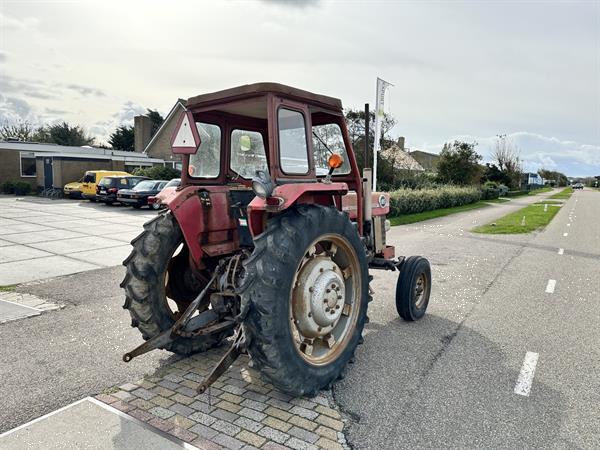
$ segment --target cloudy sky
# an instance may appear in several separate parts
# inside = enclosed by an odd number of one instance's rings
[[[600,0],[581,2],[466,1],[462,2],[386,1],[220,1],[54,1],[0,0],[0,122],[24,120],[39,124],[62,120],[81,124],[101,141],[120,123],[131,123],[132,117],[148,107],[167,113],[176,99],[257,81],[274,81],[341,98],[346,107],[362,108],[365,102],[373,104],[377,75],[396,85],[389,92],[386,109],[398,119],[392,135],[406,135],[407,147],[437,152],[445,141],[460,139],[479,141],[478,151],[487,159],[496,134],[507,134],[518,148],[528,171],[542,167],[564,171],[570,175],[600,175]]]

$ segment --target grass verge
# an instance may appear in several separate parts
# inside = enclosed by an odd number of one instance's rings
[[[549,197],[551,199],[569,199],[573,192],[573,188],[569,187],[567,187],[561,191]]]
[[[3,286],[0,286],[0,292],[11,292],[15,291],[16,285],[7,285]]]
[[[544,204],[534,204],[523,208],[515,212],[509,214],[491,223],[474,228],[472,231],[477,233],[492,234],[518,234],[527,233],[544,227],[549,223],[559,210],[560,206],[551,205],[545,209]]]
[[[537,204],[541,204],[558,205],[562,205],[564,202],[556,200],[543,200],[535,203]]]
[[[490,201],[486,200],[487,201],[480,201],[473,203],[455,207],[438,209],[424,212],[404,215],[390,218],[391,226],[401,225],[419,222],[445,216],[452,214],[479,208],[487,206]]]

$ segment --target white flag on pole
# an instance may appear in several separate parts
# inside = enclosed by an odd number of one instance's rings
[[[392,84],[383,80],[378,77],[377,79],[376,94],[375,126],[374,135],[373,170],[373,192],[376,192],[377,174],[377,155],[380,150],[381,127],[381,123],[384,116],[384,109],[385,93],[388,86],[393,86]]]

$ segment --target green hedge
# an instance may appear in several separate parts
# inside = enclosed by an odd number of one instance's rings
[[[481,199],[482,193],[480,189],[476,187],[462,187],[447,186],[436,189],[426,189],[418,190],[402,189],[390,193],[390,216],[396,216],[417,213],[444,208],[448,208],[477,202]]]
[[[26,195],[31,192],[31,186],[29,183],[21,181],[14,182],[12,181],[7,181],[1,184],[1,188],[2,192],[6,194]]]

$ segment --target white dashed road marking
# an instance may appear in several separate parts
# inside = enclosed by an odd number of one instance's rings
[[[547,284],[545,292],[548,293],[554,293],[555,288],[556,284],[556,280],[550,279]]]
[[[567,226],[569,227],[572,225],[569,223],[567,223]]]
[[[530,391],[535,372],[537,362],[539,357],[538,353],[531,352],[527,352],[524,359],[523,364],[514,389],[514,393],[520,395],[525,396],[529,396]]]
[[[567,237],[568,235],[568,233],[564,233],[563,236],[563,237]]]
[[[563,248],[559,248],[558,250],[558,254],[561,255],[565,254],[564,253],[564,249]]]

